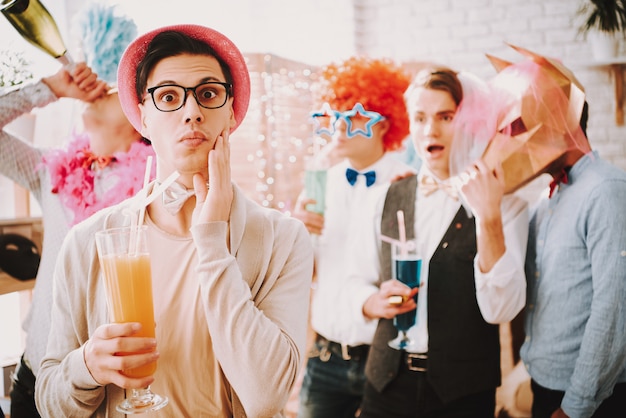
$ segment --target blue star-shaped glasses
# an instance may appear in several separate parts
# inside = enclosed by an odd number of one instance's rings
[[[365,110],[361,103],[356,103],[353,109],[343,112],[331,109],[329,104],[325,103],[320,111],[311,112],[311,116],[316,124],[315,133],[319,135],[326,134],[332,136],[336,130],[336,124],[339,120],[343,120],[346,125],[346,135],[348,139],[360,135],[370,138],[373,136],[372,128],[375,124],[384,119],[384,116],[376,112]],[[360,117],[368,119],[363,128],[353,128],[352,118],[358,114]]]

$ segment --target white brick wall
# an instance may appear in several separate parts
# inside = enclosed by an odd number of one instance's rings
[[[356,26],[356,51],[374,56],[386,56],[403,61],[431,61],[448,65],[456,69],[470,71],[484,78],[491,78],[495,72],[483,54],[487,53],[516,62],[522,58],[504,44],[511,43],[559,59],[574,72],[586,89],[590,110],[588,133],[592,145],[605,159],[626,170],[626,126],[616,126],[613,78],[607,67],[593,66],[590,47],[577,30],[580,17],[575,15],[582,0],[353,0]]]

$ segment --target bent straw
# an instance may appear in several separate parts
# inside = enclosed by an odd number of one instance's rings
[[[406,257],[408,250],[407,251],[406,229],[404,215],[403,210],[398,210],[397,215],[399,235],[401,254]]]
[[[135,217],[131,217],[131,228],[135,226],[135,230],[144,224],[143,222],[147,206],[151,203],[167,189],[180,175],[179,171],[175,171],[158,187],[153,189],[151,193],[147,197],[147,185],[149,181],[149,171],[151,167],[151,160],[146,168],[146,174],[144,178],[144,183],[145,183],[143,191],[144,198],[139,201],[139,218],[136,225],[132,225],[132,221]],[[138,247],[139,243],[135,236],[134,243]],[[137,235],[131,233],[131,239],[133,239],[133,235]],[[138,249],[134,249],[135,253]]]
[[[129,246],[132,255],[138,254],[139,249],[139,241],[138,236],[139,232],[138,228],[143,225],[146,209],[146,205],[139,208],[138,218],[132,217],[131,218],[130,241]],[[147,188],[149,181],[152,165],[153,156],[148,156],[146,162],[142,192],[143,197],[142,201],[146,199],[148,193]]]
[[[149,155],[147,158],[145,172],[144,176],[143,189],[142,191],[144,196],[144,201],[147,197],[148,192],[147,187],[149,183],[150,175],[152,166],[152,162],[153,156]],[[147,205],[145,205],[140,208],[138,218],[137,225],[140,226],[143,224],[146,209]]]
[[[153,188],[152,193],[142,199],[140,199],[128,208],[131,210],[144,210],[149,205],[169,187],[180,175],[180,172],[175,171],[169,175],[164,182]]]
[[[145,208],[150,204],[168,188],[180,175],[179,171],[175,171],[169,175],[159,186],[154,188],[151,194],[144,200],[140,202],[141,207]]]
[[[399,240],[389,237],[385,235],[381,235],[380,237],[381,241],[387,242],[388,243],[392,245],[397,245],[398,247],[402,247],[402,242]],[[415,246],[411,240],[407,240],[404,245],[404,247],[407,251],[411,249]]]
[[[401,242],[400,241],[389,237],[385,235],[381,235],[381,240],[390,244],[400,246],[401,244]]]

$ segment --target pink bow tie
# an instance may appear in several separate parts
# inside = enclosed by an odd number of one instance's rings
[[[427,175],[423,175],[418,185],[418,189],[424,196],[428,196],[437,190],[440,189],[446,192],[452,199],[458,200],[458,193],[455,187],[447,181],[441,182],[438,181],[432,177]]]

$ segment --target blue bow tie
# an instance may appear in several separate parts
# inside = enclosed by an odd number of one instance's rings
[[[346,170],[346,177],[349,183],[353,186],[356,182],[357,176],[360,174],[364,175],[366,179],[366,186],[369,187],[375,183],[376,179],[376,175],[375,171],[369,171],[364,173],[360,173],[354,169],[348,168]]]

